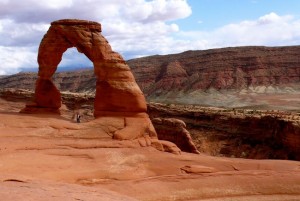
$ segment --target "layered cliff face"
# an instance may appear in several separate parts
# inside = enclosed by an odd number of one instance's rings
[[[96,83],[96,77],[92,69],[87,69],[83,70],[79,70],[64,72],[55,73],[52,79],[57,88],[63,91],[93,93],[95,93]],[[35,82],[37,78],[37,74],[32,72],[22,72],[17,74],[7,76],[0,78],[0,84],[1,88],[11,88],[26,89],[34,91],[35,87]]]
[[[0,88],[10,88],[23,89],[34,90],[34,84],[36,80],[37,76],[37,74],[36,73],[22,72],[17,74],[6,76],[4,76],[0,77]]]
[[[93,70],[77,70],[79,71],[64,72],[56,73],[53,78],[53,80],[56,86],[62,91],[78,92],[91,93],[95,93],[96,83],[96,77],[94,74]]]
[[[131,67],[138,83],[149,100],[163,102],[189,104],[199,104],[213,106],[238,107],[253,106],[264,106],[265,109],[273,105],[280,109],[294,109],[300,106],[299,99],[295,102],[300,93],[300,46],[294,46],[292,47],[239,47],[207,50],[203,51],[189,51],[178,54],[146,57],[138,59],[129,60],[128,63]],[[289,108],[280,108],[283,105],[289,105]],[[259,100],[256,95],[260,95]]]
[[[175,84],[176,87],[182,86],[178,90],[188,91],[199,90],[207,90],[213,88],[217,90],[232,89],[246,89],[258,86],[284,86],[287,84],[299,84],[300,80],[300,46],[294,46],[292,47],[240,47],[216,49],[201,51],[189,51],[178,54],[162,56],[153,56],[130,60],[128,62],[134,72],[138,82],[143,82],[142,88],[147,95],[153,88],[153,84],[159,85],[159,83],[167,79],[171,80],[170,85]],[[148,80],[144,81],[147,76]]]
[[[178,54],[144,57],[127,61],[135,77],[138,84],[144,93],[148,101],[152,101],[170,103],[195,104],[214,106],[237,107],[246,107],[248,106],[266,109],[297,109],[300,105],[299,97],[300,93],[300,46],[291,46],[289,47],[240,47],[216,49],[200,51],[189,51]],[[61,91],[82,92],[94,93],[96,84],[96,79],[92,70],[84,70],[80,71],[55,73],[53,81]],[[21,73],[0,78],[0,86],[3,87],[33,89],[34,85],[35,75],[28,73]]]

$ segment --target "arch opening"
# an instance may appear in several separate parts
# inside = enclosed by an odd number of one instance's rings
[[[78,51],[76,47],[73,47],[69,48],[63,53],[62,58],[60,62],[57,67],[57,71],[55,72],[59,72],[71,70],[79,70],[83,69],[92,68],[94,67],[92,62],[85,54]]]
[[[96,92],[90,89],[96,89],[96,78],[92,70],[94,66],[92,62],[86,56],[86,55],[77,51],[77,48],[73,47],[74,48],[68,48],[63,54],[61,60],[53,77],[53,81],[57,88],[61,91],[66,91],[80,93],[93,93]],[[86,80],[86,77],[91,78]],[[59,74],[62,73],[62,77],[61,74]]]

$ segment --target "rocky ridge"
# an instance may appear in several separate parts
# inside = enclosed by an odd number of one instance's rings
[[[53,81],[59,90],[63,91],[87,93],[95,94],[96,82],[96,77],[93,70],[89,69],[85,69],[83,70],[79,70],[55,73],[52,78]],[[38,78],[37,73],[29,72],[21,72],[17,74],[0,77],[0,84],[1,88],[8,88],[25,89],[29,90],[34,91],[35,87],[35,82]]]
[[[286,109],[291,110],[299,108],[300,104],[298,97],[300,93],[300,46],[274,47],[257,47],[236,47],[217,49],[193,51],[189,51],[177,54],[167,55],[159,55],[140,58],[127,61],[134,75],[136,80],[146,97],[148,101],[153,101],[165,103],[194,104],[211,106],[238,107],[246,107],[248,106],[267,109]],[[96,79],[92,70],[82,70],[84,71],[64,72],[56,73],[53,77],[53,81],[58,88],[63,91],[95,93]],[[16,75],[6,76],[0,79],[0,87],[34,89],[35,74],[29,73],[20,73]]]
[[[160,85],[165,85],[167,80],[173,81],[168,84],[170,88],[184,91],[203,90],[205,91],[213,88],[217,90],[236,89],[240,90],[258,86],[282,86],[294,83],[299,84],[300,80],[300,46],[280,47],[270,47],[250,46],[248,47],[233,47],[217,49],[194,51],[189,51],[178,54],[160,56],[160,55],[141,58],[137,59],[129,60],[128,63],[132,68],[138,82],[144,82],[142,88],[146,95],[152,94],[156,91],[161,88]],[[157,88],[151,86],[155,83]],[[155,73],[156,70],[160,73]]]
[[[289,97],[294,100],[300,93],[300,46],[280,47],[257,47],[235,47],[197,51],[189,51],[178,54],[160,56],[160,55],[153,56],[130,60],[128,62],[134,73],[137,81],[140,85],[148,100],[153,101],[167,103],[194,104],[213,106],[235,107],[258,106],[280,108],[280,105],[289,105],[290,107],[280,109],[294,109],[299,107],[299,99],[296,103],[286,102],[285,98]],[[277,95],[276,99],[282,101],[279,105],[272,98],[273,95]],[[257,99],[256,94],[263,98]]]

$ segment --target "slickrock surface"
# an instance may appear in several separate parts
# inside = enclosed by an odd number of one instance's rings
[[[118,194],[118,193],[103,189],[86,187],[79,185],[60,182],[56,182],[43,180],[31,179],[24,177],[22,181],[21,176],[16,177],[15,175],[3,175],[3,173],[0,177],[0,194],[1,200],[10,201],[26,200],[27,201],[82,201],[80,200],[89,201],[95,201],[99,200],[112,201],[137,201],[136,199],[126,196]],[[20,178],[18,179],[12,179],[14,178]]]
[[[191,154],[183,152],[179,155],[159,151],[151,146],[141,147],[139,140],[131,140],[117,141],[111,139],[110,131],[123,124],[121,120],[106,118],[105,123],[109,122],[113,125],[109,127],[103,126],[104,119],[97,119],[79,124],[64,116],[45,114],[22,114],[10,109],[20,107],[19,102],[10,102],[0,99],[0,173],[0,193],[1,199],[12,201],[21,199],[26,200],[122,200],[168,201],[191,200],[212,200],[216,201],[231,200],[244,201],[248,200],[281,201],[298,201],[300,196],[300,163],[296,161],[278,160],[253,160],[213,157],[202,154]]]

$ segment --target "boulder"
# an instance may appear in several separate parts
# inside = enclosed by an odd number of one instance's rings
[[[158,136],[158,137],[161,141],[166,140],[172,142],[178,146],[182,151],[199,154],[200,153],[194,143],[189,132],[186,128],[186,126],[185,122],[179,119],[173,118],[154,118],[153,117],[152,122],[157,132]]]

